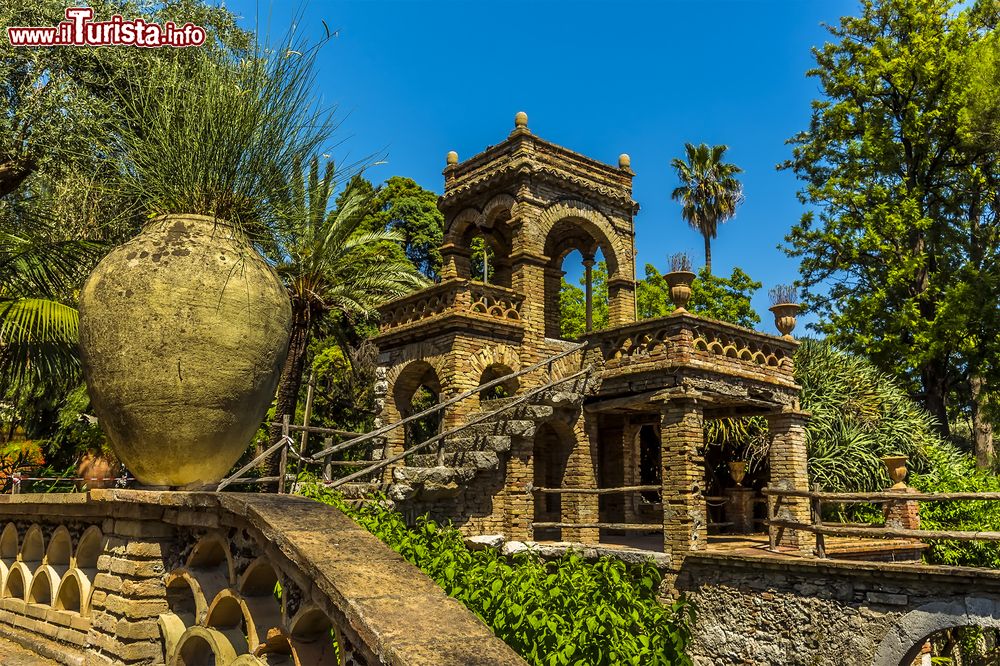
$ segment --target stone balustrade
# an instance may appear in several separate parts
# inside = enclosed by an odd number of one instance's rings
[[[384,334],[448,316],[470,317],[508,324],[518,325],[521,319],[522,296],[509,288],[463,279],[449,280],[387,303],[380,308],[380,333]]]
[[[447,597],[437,585],[336,509],[297,496],[97,490],[87,494],[0,495],[0,634],[62,664],[146,664],[244,666],[271,664],[319,665],[430,664],[523,664],[522,660],[458,602]]]
[[[600,349],[606,371],[620,370],[624,372],[646,364],[672,363],[705,367],[734,374],[764,375],[784,382],[793,383],[793,353],[798,343],[730,324],[702,318],[685,313],[681,313],[587,334],[584,339]]]

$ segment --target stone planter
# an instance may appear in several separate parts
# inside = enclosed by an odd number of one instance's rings
[[[115,453],[141,484],[152,487],[191,488],[208,486],[220,480],[244,452],[272,400],[287,349],[292,314],[289,299],[275,272],[231,226],[208,216],[167,215],[152,220],[137,237],[107,255],[88,278],[80,297],[80,347],[84,374],[94,409]]]
[[[906,464],[908,460],[907,456],[901,455],[883,456],[881,460],[886,467],[891,481],[893,482],[892,490],[899,490],[906,489],[905,479],[907,474],[907,469]]]
[[[794,329],[796,325],[796,316],[800,309],[800,305],[796,303],[781,303],[772,306],[768,309],[774,314],[775,325],[784,338],[792,339],[791,333]]]
[[[686,307],[691,297],[692,292],[691,286],[697,274],[689,271],[676,271],[664,274],[664,277],[669,287],[671,300],[675,306],[677,312],[686,312]]]

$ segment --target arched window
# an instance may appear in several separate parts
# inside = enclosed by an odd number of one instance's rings
[[[480,391],[480,401],[506,398],[515,395],[518,388],[518,380],[514,377],[490,388]],[[479,386],[505,376],[512,374],[511,368],[499,363],[494,363],[485,369],[479,379]]]
[[[417,414],[440,402],[441,386],[440,381],[433,367],[425,361],[414,361],[401,372],[395,383],[394,390],[394,399],[397,410],[402,418]],[[439,432],[442,416],[441,411],[436,411],[412,422],[405,426],[405,444],[407,448],[415,444],[425,441]]]

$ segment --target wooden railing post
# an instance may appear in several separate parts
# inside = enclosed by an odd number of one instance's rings
[[[332,481],[332,453],[328,453],[323,458],[323,480],[327,482]],[[323,448],[326,449],[332,446],[332,437],[328,437],[323,440]]]
[[[815,532],[816,546],[816,556],[819,558],[826,558],[825,543],[825,537],[821,530],[823,525],[822,514],[822,499],[819,495],[821,489],[819,484],[814,484],[813,488],[813,492],[817,494],[811,498],[812,520],[813,527],[820,528]]]
[[[284,414],[282,420],[282,430],[283,444],[281,448],[278,485],[278,494],[283,494],[285,491],[285,478],[287,470],[287,459],[288,445],[290,434],[290,415]]]

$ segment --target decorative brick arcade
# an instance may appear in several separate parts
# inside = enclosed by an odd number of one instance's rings
[[[551,539],[595,543],[606,536],[661,532],[664,552],[678,556],[705,548],[710,521],[705,496],[704,421],[723,417],[765,415],[771,424],[770,483],[807,490],[805,441],[792,363],[796,342],[682,312],[654,320],[636,322],[633,175],[627,154],[613,167],[545,141],[528,130],[526,114],[518,113],[513,131],[504,141],[463,162],[450,152],[444,172],[445,188],[438,204],[445,217],[442,282],[382,307],[379,337],[381,422],[391,424],[414,412],[414,395],[423,386],[441,402],[505,374],[516,373],[558,353],[573,349],[555,362],[516,377],[500,396],[484,395],[447,406],[440,427],[448,431],[474,419],[476,424],[447,439],[438,453],[412,456],[396,468],[388,468],[383,479],[402,508],[452,519],[468,534],[501,533],[518,540]],[[578,350],[560,336],[560,291],[565,257],[575,250],[584,258],[587,331]],[[591,279],[598,251],[607,264],[609,328],[594,332]],[[383,456],[399,455],[409,446],[403,427],[389,432]],[[489,250],[489,265],[473,280],[475,239]],[[797,548],[806,544],[789,530],[779,545]],[[544,389],[515,408],[504,409],[510,401],[535,389]],[[787,510],[800,519],[809,506],[789,502]],[[584,379],[565,380],[588,368]],[[753,517],[742,516],[740,525],[753,525]]]

